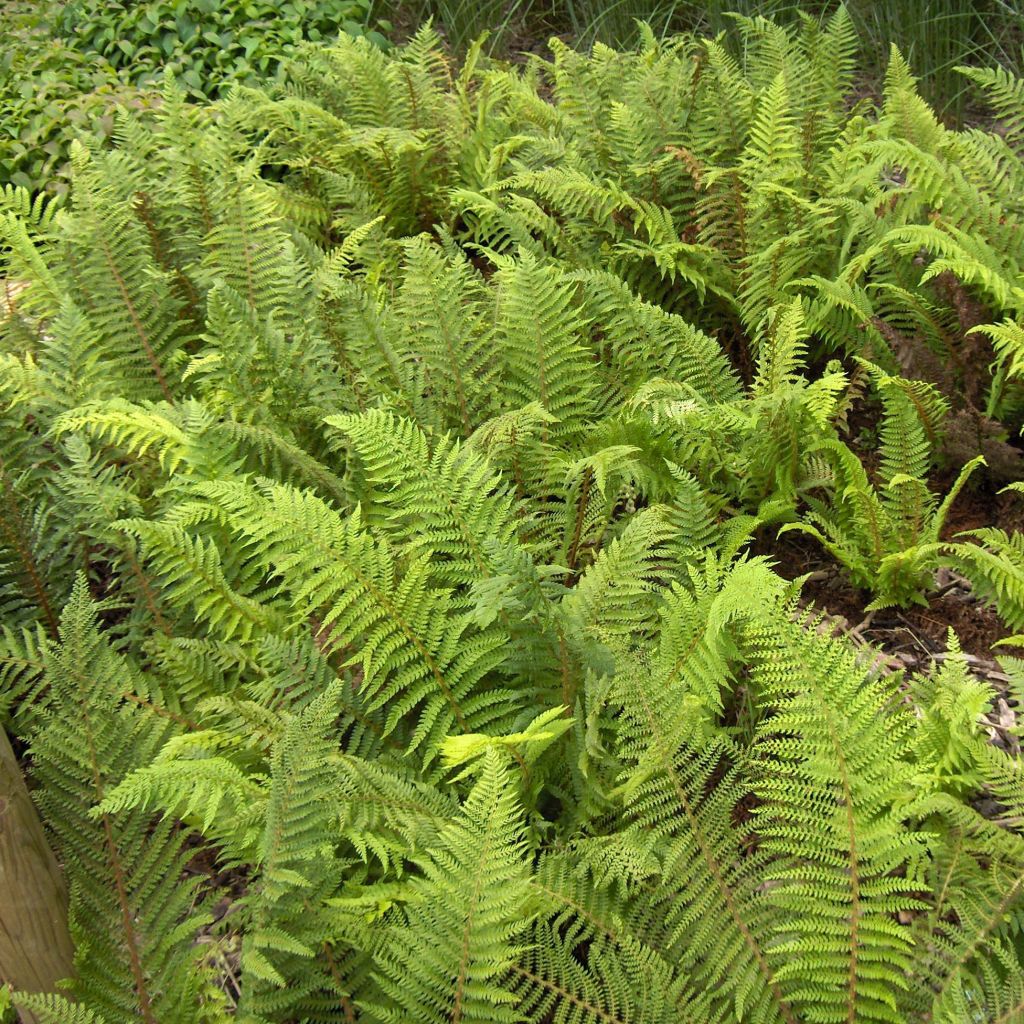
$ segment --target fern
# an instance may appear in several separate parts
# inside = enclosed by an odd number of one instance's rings
[[[184,836],[168,821],[154,827],[144,810],[115,818],[101,809],[107,794],[145,751],[155,752],[168,734],[168,723],[125,700],[124,695],[141,691],[135,677],[137,671],[101,639],[84,581],[79,579],[61,621],[60,643],[46,653],[46,703],[31,742],[43,816],[56,836],[70,876],[72,928],[78,939],[75,994],[112,1021],[131,1015],[145,1021],[201,1021],[203,977],[190,946],[204,919],[195,907],[197,883],[181,884]]]
[[[376,978],[381,990],[381,1020],[466,1021],[516,1021],[515,994],[508,988],[509,971],[520,950],[526,922],[527,875],[515,797],[499,754],[491,751],[484,756],[479,778],[458,814],[438,834],[436,848],[422,866],[423,877],[409,886],[404,905],[397,908],[386,932],[387,946],[380,956]]]
[[[453,612],[451,592],[430,586],[431,564],[422,554],[412,560],[400,578],[388,543],[375,540],[363,527],[358,511],[345,520],[316,497],[275,484],[262,491],[239,485],[223,484],[204,489],[209,499],[222,509],[261,562],[290,581],[291,603],[301,621],[312,611],[318,612],[328,647],[337,648],[361,639],[360,662],[371,709],[392,704],[385,731],[392,732],[406,714],[419,706],[418,722],[408,738],[410,751],[423,744],[425,760],[432,760],[441,737],[453,728],[467,732],[510,713],[515,704],[514,693],[486,678],[500,663],[504,636],[496,629],[476,630]]]
[[[262,1020],[286,1020],[297,1014],[334,1014],[336,1020],[344,1020],[347,993],[339,992],[338,962],[343,958],[333,948],[344,943],[331,921],[325,901],[333,894],[342,865],[328,838],[337,822],[337,807],[322,798],[331,781],[329,733],[336,710],[336,692],[330,688],[291,721],[273,750],[264,831],[260,844],[260,879],[239,908],[249,921],[241,953],[242,993],[238,1014]],[[305,976],[301,987],[294,983],[298,975]]]
[[[907,730],[893,714],[882,729],[874,711],[888,696],[868,680],[852,653],[796,627],[757,640],[755,677],[760,697],[772,704],[775,712],[755,751],[764,773],[757,793],[763,803],[756,813],[766,852],[776,863],[769,873],[777,884],[767,898],[783,914],[773,955],[807,950],[800,970],[807,971],[793,991],[804,1020],[899,1020],[898,997],[910,961],[911,945],[907,931],[891,924],[894,916],[918,907],[913,871],[924,850],[923,838],[904,830],[894,807],[910,773],[901,739]],[[813,677],[800,686],[801,665],[814,664]],[[779,967],[780,980],[789,981],[792,968]]]
[[[966,532],[966,536],[971,537],[976,543],[957,543],[950,546],[949,556],[954,565],[970,580],[974,590],[982,600],[994,606],[1009,629],[1016,632],[1024,628],[1024,544],[1021,533],[1012,533],[993,527]]]
[[[516,542],[516,524],[510,499],[503,484],[484,461],[469,450],[444,438],[434,446],[415,425],[387,414],[374,412],[355,417],[332,417],[326,422],[351,439],[360,457],[367,486],[362,496],[363,511],[373,523],[379,514],[386,524],[388,535],[411,550],[426,549],[437,562],[438,577],[453,583],[467,583],[491,573],[495,552]]]
[[[505,401],[514,408],[537,399],[548,413],[567,425],[582,421],[591,410],[591,393],[596,382],[592,381],[586,351],[580,343],[584,320],[573,310],[569,282],[563,280],[555,269],[538,263],[533,257],[523,254],[519,260],[504,267],[496,274],[498,346],[505,369],[504,384]]]
[[[877,484],[872,482],[863,466],[849,448],[837,440],[824,441],[822,448],[833,464],[833,501],[828,505],[813,495],[807,498],[810,509],[805,522],[784,525],[781,532],[796,529],[814,536],[846,566],[856,584],[876,592],[873,607],[920,602],[940,559],[940,533],[951,506],[974,470],[985,462],[981,455],[964,466],[942,501],[928,490],[926,478],[932,459],[931,446],[947,407],[935,392],[920,382],[903,381],[883,374],[877,378],[884,411],[880,426]]]
[[[13,994],[37,1020],[113,1024],[469,1021],[580,1024],[1014,1021],[1024,993],[1024,793],[1013,731],[990,723],[1014,703],[979,676],[952,636],[938,670],[899,673],[801,607],[800,585],[773,570],[779,531],[803,531],[877,608],[929,600],[939,565],[956,567],[1012,631],[1024,629],[1020,537],[1001,522],[946,539],[950,509],[982,462],[960,437],[964,421],[1014,477],[1010,439],[1021,424],[1021,87],[1007,71],[970,70],[1004,124],[1002,132],[944,127],[894,49],[881,98],[860,96],[851,16],[842,6],[824,19],[737,17],[725,37],[660,39],[644,28],[635,52],[551,44],[551,59],[500,64],[478,42],[456,68],[431,27],[386,50],[350,38],[298,48],[273,82],[194,107],[171,79],[147,116],[121,111],[109,145],[75,148],[69,199],[48,204],[16,189],[0,194],[0,277],[19,283],[0,323],[0,713],[15,740],[70,888],[77,975],[61,994]],[[933,486],[937,467],[954,481],[943,496]],[[1021,666],[1003,658],[1012,695]]]

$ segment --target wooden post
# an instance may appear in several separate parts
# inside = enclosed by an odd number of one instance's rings
[[[48,844],[15,756],[5,732],[0,727],[0,981],[26,993],[54,992],[58,981],[73,974],[73,947],[68,927],[66,890],[59,866]],[[34,1018],[22,1012],[22,1020],[29,1024]]]

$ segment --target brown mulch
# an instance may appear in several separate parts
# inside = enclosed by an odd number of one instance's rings
[[[999,618],[995,611],[975,598],[967,581],[948,570],[939,569],[935,589],[925,597],[928,604],[904,609],[890,608],[868,612],[871,595],[852,586],[844,570],[810,538],[792,532],[777,539],[764,539],[754,550],[767,555],[775,562],[776,571],[790,580],[810,573],[802,592],[806,604],[828,613],[831,618],[845,620],[858,639],[892,653],[916,654],[927,659],[946,652],[949,627],[955,631],[963,651],[976,659],[992,661],[993,646],[1012,632]],[[969,523],[962,519],[950,533],[987,524],[981,518]],[[1001,646],[998,651],[1024,657],[1024,649]]]
[[[824,614],[823,628],[845,636],[858,646],[863,647],[882,672],[930,672],[948,657],[948,630],[954,629],[970,673],[991,685],[994,702],[984,720],[991,743],[1019,757],[1024,713],[1010,679],[997,657],[1024,658],[1024,648],[995,644],[1012,634],[993,609],[981,603],[972,592],[969,582],[946,568],[937,570],[934,590],[926,596],[927,604],[906,609],[890,608],[867,612],[871,596],[851,586],[844,571],[811,538],[793,533],[777,539],[764,537],[754,548],[774,559],[778,573],[791,579],[810,573],[802,591],[802,603],[810,614]],[[951,524],[951,533],[997,522],[1002,503],[980,493],[968,499]],[[1017,529],[1017,522],[1000,526]]]

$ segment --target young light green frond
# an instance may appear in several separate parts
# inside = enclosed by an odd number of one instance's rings
[[[709,552],[701,558],[694,558],[683,586],[674,586],[660,609],[660,640],[649,667],[653,679],[666,695],[676,693],[686,708],[680,707],[675,716],[680,722],[689,719],[693,728],[700,729],[707,714],[720,714],[735,682],[731,663],[737,652],[732,634],[735,626],[756,609],[769,608],[778,603],[785,592],[786,582],[772,571],[763,558],[741,560],[732,565],[717,562]]]
[[[796,382],[798,371],[802,370],[806,354],[806,333],[803,301],[798,298],[785,307],[775,307],[768,313],[769,321],[759,347],[757,375],[754,386],[758,393],[769,395],[777,391],[785,384]]]
[[[422,876],[409,885],[407,904],[395,913],[377,963],[376,978],[381,990],[379,1019],[395,1023],[413,1020],[427,1024],[496,1024],[521,1020],[512,986],[514,964],[523,948],[528,920],[527,866],[523,849],[521,811],[501,755],[492,750],[484,755],[480,776],[463,805],[461,813],[442,828],[430,856],[422,861]]]
[[[326,422],[350,439],[360,457],[361,499],[363,511],[370,523],[382,521],[390,538],[414,551],[428,552],[441,580],[462,585],[492,574],[495,552],[516,542],[518,526],[507,485],[473,449],[447,437],[431,440],[413,423],[380,410],[357,415],[329,417]]]
[[[924,852],[925,838],[905,829],[894,807],[910,776],[907,741],[910,720],[879,713],[894,697],[846,645],[777,618],[755,627],[753,682],[759,700],[772,709],[755,743],[755,756],[762,770],[756,792],[761,803],[756,812],[757,827],[772,862],[766,874],[773,881],[766,899],[780,912],[770,956],[786,960],[776,968],[802,1021],[901,1021],[898,1005],[913,947],[908,927],[897,923],[899,913],[918,908],[913,868]]]
[[[33,237],[33,232],[24,219],[9,211],[0,212],[0,235],[4,248],[2,267],[6,276],[14,280],[27,281],[28,287],[19,297],[20,315],[46,315],[58,308],[62,299],[62,291],[57,279],[48,265],[49,247],[42,244]]]
[[[921,418],[910,395],[903,389],[883,386],[879,389],[884,411],[880,426],[879,477],[885,492],[884,499],[890,501],[900,522],[911,523],[923,520],[924,514],[931,510],[933,500],[924,481],[932,463],[932,454]]]
[[[1010,631],[1018,632],[1024,629],[1024,534],[991,527],[966,532],[962,535],[972,539],[974,543],[962,542],[948,546],[949,556],[956,568],[970,580],[974,592],[984,601],[994,606]]]
[[[972,675],[955,635],[951,631],[947,641],[947,654],[937,670],[916,681],[916,700],[922,711],[921,723],[915,731],[915,758],[919,774],[918,781],[925,792],[935,791],[965,794],[975,790],[979,782],[978,761],[985,744],[979,741],[982,728],[982,716],[990,710],[993,692],[988,685]]]
[[[358,511],[347,519],[310,493],[271,483],[257,489],[239,484],[206,485],[198,489],[228,517],[253,558],[281,577],[298,623],[316,617],[323,644],[332,649],[351,648],[353,662],[361,665],[370,710],[388,707],[386,734],[400,727],[410,750],[420,748],[428,764],[444,736],[451,731],[477,731],[514,713],[518,698],[490,677],[502,662],[505,637],[496,627],[478,629],[455,611],[451,592],[433,586],[430,555],[422,554],[400,567],[389,545],[373,538],[364,528]]]
[[[41,192],[33,193],[30,189],[6,182],[0,190],[0,208],[5,213],[13,213],[37,231],[46,232],[52,225],[55,217],[63,205],[62,197]]]
[[[208,838],[223,849],[232,863],[256,856],[258,832],[257,827],[267,799],[263,779],[246,774],[232,758],[232,742],[215,733],[207,731],[187,734],[168,741],[153,762],[130,773],[110,791],[92,813],[95,819],[103,815],[115,815],[134,809],[156,812],[192,824]]]
[[[708,148],[712,151],[707,155],[725,163],[739,156],[753,116],[755,99],[754,92],[735,59],[721,40],[705,40],[703,44],[707,57],[708,70],[717,87],[714,91],[716,102],[706,110],[703,116],[713,123],[706,128],[713,135]]]
[[[213,413],[199,402],[188,402],[175,406],[161,404],[139,405],[120,399],[111,399],[105,402],[81,405],[57,418],[52,429],[57,436],[76,431],[92,435],[98,440],[123,447],[131,454],[141,458],[153,452],[165,473],[191,473],[203,478],[217,478],[231,473],[234,452],[215,443],[212,436]]]
[[[799,173],[799,142],[791,112],[789,93],[784,72],[780,70],[759,100],[751,126],[749,138],[741,162],[742,173],[749,184],[754,185],[769,178],[776,182],[785,182]]]
[[[1024,327],[1014,320],[1008,319],[999,324],[978,325],[974,330],[987,336],[992,339],[997,353],[1006,365],[1007,373],[1013,376],[1021,376],[1024,372]]]

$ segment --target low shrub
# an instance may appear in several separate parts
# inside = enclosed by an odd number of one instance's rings
[[[0,56],[0,184],[9,183],[35,190],[45,188],[56,193],[66,191],[68,176],[68,146],[73,133],[83,131],[107,137],[112,129],[115,110],[119,104],[147,106],[153,95],[125,85],[112,64],[92,54],[86,54],[53,35],[46,14],[33,4],[11,4],[4,10],[6,41]]]
[[[387,21],[368,22],[369,0],[297,0],[282,4],[265,0],[250,0],[245,4],[199,0],[171,0],[155,3],[110,3],[105,0],[74,0],[68,4],[10,3],[4,10],[6,45],[0,56],[0,182],[60,194],[67,190],[70,141],[83,133],[103,140],[110,137],[118,105],[146,109],[159,100],[159,85],[168,71],[177,75],[186,93],[197,98],[216,95],[233,83],[262,81],[279,73],[282,62],[302,41],[331,40],[340,32],[364,36],[386,47]]]
[[[166,68],[176,75],[187,92],[196,96],[215,96],[230,83],[274,78],[283,60],[303,41],[330,41],[341,32],[365,36],[383,47],[387,43],[379,28],[388,29],[387,23],[370,27],[370,0],[190,0],[151,0],[141,3],[101,0],[73,0],[63,5],[54,23],[55,30],[82,54],[98,54],[131,83],[151,84],[160,80]]]

